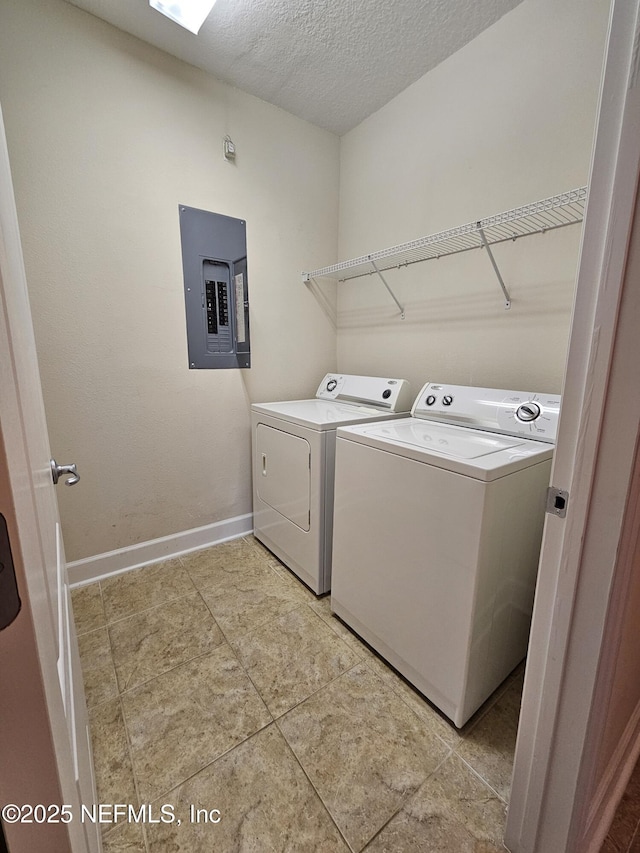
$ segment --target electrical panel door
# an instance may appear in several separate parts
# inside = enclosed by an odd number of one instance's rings
[[[250,367],[249,309],[247,276],[246,221],[206,211],[179,205],[185,297],[189,364],[190,368],[221,368]]]

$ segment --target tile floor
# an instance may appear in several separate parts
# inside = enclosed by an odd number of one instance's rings
[[[640,762],[639,761],[633,772],[621,801],[615,814],[607,836],[601,849],[601,853],[640,853]]]
[[[151,806],[150,816],[158,821],[162,804],[171,805],[180,823],[124,822],[103,825],[104,853],[212,853],[308,853],[404,853],[489,853],[501,851],[522,685],[522,671],[515,672],[464,728],[459,732],[330,613],[329,597],[318,599],[251,536],[73,590],[73,598],[91,727],[99,802]],[[204,822],[204,811],[219,810],[219,822]],[[200,821],[191,821],[191,806],[199,810]]]

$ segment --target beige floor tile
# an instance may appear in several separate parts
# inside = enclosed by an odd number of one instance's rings
[[[260,561],[263,566],[268,566],[277,573],[281,580],[293,590],[297,591],[308,603],[314,602],[319,600],[317,595],[290,569],[283,563],[258,540],[254,536],[249,536],[245,538],[254,548],[260,556]]]
[[[230,642],[252,630],[285,614],[302,604],[304,599],[300,592],[286,584],[273,570],[260,568],[225,576],[216,586],[202,587],[203,598]]]
[[[273,568],[284,568],[284,566],[280,559],[252,534],[246,537],[245,536],[245,541],[253,547],[259,555],[263,564],[268,565]]]
[[[401,811],[399,818],[392,821],[365,849],[365,853],[506,853],[503,845],[497,846],[490,842],[479,842],[458,823],[446,815],[430,817],[428,826],[422,825],[420,816],[408,815]]]
[[[90,730],[93,748],[98,803],[122,803],[137,806],[138,802],[123,716],[119,699],[113,699],[90,710],[89,715]]]
[[[503,850],[500,841],[510,783],[522,677],[521,667],[459,732],[331,613],[329,596],[318,598],[255,539],[251,536],[72,591],[88,702],[100,802],[156,802],[221,810],[221,824],[171,825],[108,825],[103,835],[105,853],[227,853],[348,852],[348,847],[327,812],[327,807],[354,851],[377,853],[495,853]],[[635,818],[629,813],[624,838],[630,843]],[[129,689],[119,700],[114,657],[121,686]],[[610,836],[611,853],[622,848]]]
[[[277,560],[274,560],[272,566],[273,569],[283,581],[301,593],[305,599],[307,603],[317,602],[319,600],[317,595],[302,581],[298,577],[294,572]]]
[[[360,659],[364,659],[372,654],[371,650],[342,622],[335,616],[331,613],[331,599],[328,595],[309,603],[311,608],[356,654]]]
[[[117,696],[118,692],[114,667],[109,640],[106,628],[101,628],[79,636],[78,641],[87,706],[91,707]]]
[[[507,802],[509,798],[522,690],[521,680],[517,679],[508,684],[506,689],[479,720],[469,730],[465,729],[462,739],[456,748],[456,752]]]
[[[82,634],[105,626],[106,622],[99,582],[71,590],[72,608],[77,633]]]
[[[487,851],[503,851],[502,841],[506,814],[506,806],[490,788],[481,781],[454,753],[434,773],[366,849],[368,853],[394,853],[405,850],[420,853],[475,853],[479,850]]]
[[[189,576],[178,559],[173,559],[139,568],[101,582],[101,587],[106,616],[108,623],[127,617],[192,592],[194,587]]]
[[[231,650],[225,643],[210,654],[182,665],[123,695],[122,700],[126,724],[130,739],[133,763],[141,799],[149,801],[170,790],[270,722],[271,716]]]
[[[150,853],[212,853],[267,853],[321,853],[348,853],[348,849],[312,787],[277,728],[272,725],[257,734],[193,777],[171,795],[181,825],[157,825],[149,828]],[[196,809],[218,810],[221,816],[218,824],[189,822],[189,807],[192,803]]]
[[[224,636],[198,592],[193,593],[110,625],[109,633],[119,688],[121,692],[130,689],[187,661],[211,651],[224,642]]]
[[[408,813],[402,811],[365,849],[366,853],[504,853],[504,846],[477,840],[456,821],[446,814],[429,815],[425,816]]]
[[[302,605],[296,609],[236,639],[234,646],[246,670],[274,717],[282,714],[351,667],[358,662],[358,658],[308,606]]]
[[[244,541],[251,545],[257,552],[260,556],[262,560],[270,564],[277,563],[279,562],[275,555],[252,534],[243,537]]]
[[[373,672],[398,694],[413,711],[419,715],[430,729],[453,747],[460,739],[460,732],[414,688],[339,619],[331,613],[331,604],[330,595],[310,605],[336,632],[366,663]]]
[[[339,619],[331,614],[330,595],[310,605],[360,656],[378,677],[387,683],[424,721],[427,726],[453,747],[464,737],[514,680],[519,678],[521,685],[524,668],[511,676],[479,710],[463,728],[457,729],[450,720],[434,706],[416,689],[398,673],[379,655],[345,626]]]
[[[370,652],[365,659],[366,665],[380,678],[418,715],[428,729],[437,735],[449,745],[453,747],[459,743],[461,735],[454,725],[450,722],[396,672],[374,653]]]
[[[187,554],[180,558],[182,564],[187,571],[196,587],[200,589],[219,583],[225,576],[232,575],[253,569],[269,570],[269,565],[255,545],[242,538],[226,542],[216,546]]]
[[[359,851],[420,786],[450,752],[447,745],[426,728],[406,704],[365,666],[361,663],[279,719],[278,725],[339,828],[353,849]]]
[[[103,835],[103,853],[146,853],[146,850],[142,826],[135,823],[125,823],[117,826],[107,833]]]

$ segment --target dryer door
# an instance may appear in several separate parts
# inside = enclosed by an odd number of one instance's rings
[[[261,423],[256,427],[256,442],[257,458],[256,462],[257,492],[260,499],[304,531],[310,530],[310,446],[307,440]]]

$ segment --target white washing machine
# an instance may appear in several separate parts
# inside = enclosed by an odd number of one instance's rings
[[[334,470],[336,428],[342,425],[408,417],[411,405],[410,389],[407,380],[336,374],[327,374],[320,384],[315,399],[257,404],[252,405],[253,487],[254,535],[318,595],[330,590],[332,541]]]
[[[549,479],[560,406],[560,396],[427,383],[414,403],[411,418],[394,423],[347,427],[337,431],[333,556],[332,609],[460,728],[526,655]]]

